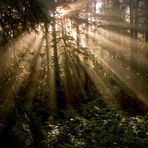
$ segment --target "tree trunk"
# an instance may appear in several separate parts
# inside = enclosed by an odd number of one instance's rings
[[[57,41],[56,26],[55,10],[53,10],[53,14],[52,27],[52,35],[53,41],[54,57],[54,65],[55,81],[56,97],[57,101],[56,99],[57,105],[57,110],[58,112],[62,109],[64,108],[64,104],[62,91],[61,87],[60,74],[59,61],[58,52]]]

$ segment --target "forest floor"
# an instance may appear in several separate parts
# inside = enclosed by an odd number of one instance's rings
[[[50,117],[48,124],[48,129],[45,133],[46,137],[45,144],[49,143],[49,147],[64,148],[144,148],[148,147],[148,116],[146,115],[135,116],[133,117],[125,113],[118,111],[118,112],[113,109],[108,105],[106,105],[101,99],[97,99],[79,108],[77,111],[71,110],[64,111],[62,116],[57,119]]]
[[[46,112],[45,108],[42,108],[42,104],[40,103],[36,106],[35,110],[31,114],[33,120],[31,122],[34,127],[40,138],[41,146],[36,146],[40,148],[44,147],[48,148],[144,148],[148,147],[148,116],[146,115],[135,116],[133,117],[125,113],[118,111],[114,110],[110,105],[106,105],[101,99],[96,99],[87,104],[83,105],[76,110],[71,109],[62,111],[61,116],[55,116],[51,115],[46,118]],[[33,141],[33,136],[31,136],[31,131],[28,123],[23,121],[23,117],[15,114],[15,121],[11,121],[10,125],[12,125],[11,129],[7,135],[6,139],[2,138],[0,140],[6,141],[8,145],[6,146],[1,145],[2,148],[4,148],[11,145],[12,147],[21,148],[37,147],[31,144],[37,141]],[[1,127],[0,132],[2,135],[2,129]]]

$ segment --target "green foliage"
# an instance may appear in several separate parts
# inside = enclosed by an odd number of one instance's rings
[[[31,28],[36,30],[37,26],[42,22],[49,21],[49,19],[48,10],[50,5],[48,2],[37,0],[25,0],[21,1],[15,0],[10,0],[4,1],[2,0],[0,3],[0,32],[4,37],[6,41],[14,38],[24,31],[24,30],[28,30],[29,32],[30,28]]]
[[[95,148],[110,147],[140,147],[140,148],[148,146],[148,141],[147,137],[148,127],[147,116],[144,116],[130,117],[120,112],[119,113],[113,110],[110,110],[106,108],[101,109],[94,104],[92,103],[87,105],[81,109],[81,114],[76,114],[72,116],[68,116],[68,114],[66,113],[68,117],[66,121],[63,121],[60,123],[58,141],[55,146],[59,148],[68,147],[89,148],[93,147],[91,148],[97,147]]]

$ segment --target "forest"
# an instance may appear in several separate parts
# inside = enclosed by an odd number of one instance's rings
[[[0,0],[0,148],[148,148],[148,0]]]

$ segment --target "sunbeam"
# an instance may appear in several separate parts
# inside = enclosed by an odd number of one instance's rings
[[[138,75],[133,71],[127,70],[127,69],[125,70],[126,65],[125,68],[123,65],[125,65],[125,64],[118,64],[118,68],[117,66],[115,70],[114,63],[114,62],[110,57],[109,62],[107,60],[100,58],[102,59],[100,59],[103,64],[119,78],[125,85],[137,95],[139,99],[143,101],[146,106],[148,106],[147,96],[148,94],[146,90],[148,89],[146,84],[148,83],[144,80],[142,79],[144,78]],[[121,63],[121,61],[119,61],[116,59],[115,63]]]
[[[148,143],[147,141],[148,87],[148,15],[147,11],[148,7],[148,0],[44,0],[1,0],[0,3],[0,138],[0,148],[11,147],[17,148],[26,147],[38,147],[40,148],[61,147],[65,148],[70,147],[105,147],[147,147]]]
[[[140,59],[139,60],[139,55],[147,54],[147,50],[140,52],[138,51],[139,47],[139,46],[136,40],[131,38],[120,35],[121,34],[114,33],[110,31],[102,30],[104,31],[100,31],[100,34],[96,36],[98,42],[103,43],[102,46],[107,50],[113,55],[115,55],[115,56],[123,59],[125,61],[123,62],[128,62],[128,64],[133,63],[138,63],[136,64],[141,65],[141,69],[146,69],[148,68],[148,64],[145,56],[144,56]],[[94,34],[90,32],[87,34],[92,38],[94,38]],[[132,42],[135,49],[133,53],[131,47],[131,42]],[[120,46],[122,45],[127,45],[125,46]],[[120,37],[120,41],[119,39]],[[109,34],[111,35],[108,35]]]
[[[27,60],[23,58],[21,62],[18,66],[20,67],[18,68],[14,71],[14,76],[11,77],[13,78],[10,78],[7,76],[8,70],[6,69],[4,69],[5,67],[3,64],[3,74],[8,77],[7,82],[8,80],[9,86],[8,88],[7,86],[7,94],[4,94],[3,97],[4,98],[1,103],[0,108],[1,108],[3,112],[2,111],[0,115],[2,118],[3,114],[4,116],[12,110],[17,100],[18,99],[20,98],[20,94],[19,94],[22,88],[22,85],[26,79],[27,77],[28,79],[28,74],[30,73],[29,71],[25,71],[24,73],[24,69],[27,68],[25,69],[29,70],[29,66],[28,69],[27,67],[23,68],[25,67],[21,67],[22,62],[23,63],[28,66],[26,63],[28,62]],[[38,48],[40,49],[42,45],[41,42],[42,41],[39,35],[38,38],[38,46],[36,43],[36,48]],[[39,59],[35,62],[37,62],[35,65],[35,69],[38,70],[39,68],[39,66],[41,62]],[[27,93],[33,94],[33,89],[29,89],[29,91]],[[38,78],[36,77],[35,76],[31,78],[31,80],[36,79]],[[36,57],[37,55],[39,58],[39,54],[36,53]],[[18,50],[20,49],[16,46]],[[32,65],[31,67],[30,71],[32,69]],[[31,98],[29,94],[29,98],[27,99]],[[2,60],[1,63],[2,65]],[[33,73],[35,74],[34,71]],[[29,54],[28,55],[29,57]]]

